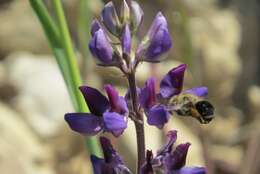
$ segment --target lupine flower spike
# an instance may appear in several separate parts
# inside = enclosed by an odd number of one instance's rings
[[[140,41],[136,43],[133,39],[142,23],[144,14],[142,9],[136,1],[123,0],[121,6],[116,8],[113,2],[109,2],[104,6],[99,19],[94,19],[91,26],[91,39],[88,46],[98,65],[107,66],[112,66],[119,68],[128,82],[128,90],[123,98],[112,85],[105,85],[106,96],[96,89],[88,86],[81,86],[79,89],[84,97],[90,113],[66,113],[65,119],[71,129],[81,134],[88,136],[94,136],[101,132],[107,132],[111,133],[116,137],[120,136],[127,127],[128,117],[134,122],[136,130],[138,158],[137,161],[137,174],[154,174],[158,171],[165,174],[205,174],[205,168],[201,167],[186,167],[185,164],[190,143],[179,144],[175,149],[173,146],[177,138],[177,131],[170,131],[167,135],[167,142],[154,156],[151,150],[145,154],[144,114],[147,118],[147,123],[160,129],[168,122],[172,115],[180,116],[182,117],[187,116],[195,118],[201,123],[209,123],[214,117],[214,108],[212,104],[204,98],[208,95],[208,89],[204,86],[183,90],[184,77],[187,66],[183,64],[173,68],[161,79],[159,89],[156,87],[156,79],[152,76],[146,81],[143,87],[139,88],[136,84],[135,73],[140,62],[159,63],[162,59],[162,55],[166,54],[172,46],[172,39],[171,39],[167,21],[162,12],[158,12],[153,21],[148,31]],[[100,158],[94,155],[91,156],[91,161],[93,165],[94,174],[132,174],[126,166],[107,138],[101,136],[100,141],[104,154],[104,158]]]

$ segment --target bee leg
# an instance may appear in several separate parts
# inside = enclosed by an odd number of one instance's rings
[[[205,122],[201,117],[196,117],[196,118],[200,123],[201,124],[207,124],[206,120]]]

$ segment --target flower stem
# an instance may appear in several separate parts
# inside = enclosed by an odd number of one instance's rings
[[[137,141],[137,150],[138,156],[137,169],[137,173],[139,173],[142,165],[144,163],[145,159],[145,140],[144,125],[139,122],[135,121],[135,125]],[[138,104],[138,97],[136,87],[135,72],[132,71],[129,75],[128,73],[128,80],[130,91],[130,95],[131,97],[133,110],[135,114],[136,119],[141,121],[142,123],[143,121],[143,115],[139,109]]]

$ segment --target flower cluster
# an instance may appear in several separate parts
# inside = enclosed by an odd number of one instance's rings
[[[146,159],[146,163],[142,166],[141,173],[144,174],[152,174],[156,172],[154,171],[161,171],[166,174],[206,174],[206,171],[204,167],[185,167],[186,162],[186,158],[190,144],[191,143],[186,143],[177,145],[175,149],[173,151],[173,146],[176,141],[177,137],[177,130],[173,130],[168,132],[167,137],[167,141],[165,145],[158,150],[154,158],[152,152],[153,151],[147,151]]]
[[[166,174],[206,174],[206,171],[204,167],[185,167],[187,153],[191,143],[178,144],[174,150],[173,146],[176,141],[177,137],[177,131],[173,130],[168,132],[167,136],[167,140],[166,144],[159,149],[154,158],[152,151],[147,150],[146,161],[142,167],[140,173],[143,174],[154,174],[158,171],[162,172]],[[94,170],[94,174],[131,174],[131,172],[124,163],[120,155],[116,152],[108,139],[104,137],[100,137],[100,142],[103,150],[104,158],[100,158],[93,155],[91,156],[91,160]]]
[[[107,97],[96,89],[88,86],[81,86],[80,90],[84,97],[90,111],[90,113],[66,113],[65,119],[72,130],[87,136],[91,136],[96,135],[101,132],[109,132],[117,137],[121,135],[127,127],[128,118],[132,119],[136,125],[138,141],[138,153],[143,153],[138,155],[138,170],[143,174],[152,174],[158,170],[162,171],[166,174],[204,174],[206,169],[196,167],[190,168],[184,167],[187,153],[190,143],[178,145],[173,151],[173,144],[175,143],[177,135],[176,131],[170,131],[168,134],[168,141],[165,146],[160,149],[154,158],[151,151],[147,151],[145,163],[145,151],[143,125],[143,115],[147,116],[147,123],[160,129],[167,123],[171,115],[186,116],[194,117],[201,123],[208,123],[213,119],[214,107],[205,98],[208,93],[208,89],[202,86],[186,90],[183,90],[183,84],[185,71],[187,66],[182,64],[170,70],[162,79],[160,83],[159,91],[156,91],[156,81],[154,77],[149,78],[143,87],[139,88],[135,82],[135,72],[140,62],[160,62],[162,55],[166,53],[172,47],[172,41],[169,33],[166,19],[160,11],[156,16],[147,33],[140,42],[132,42],[132,39],[136,33],[143,19],[143,12],[137,1],[130,1],[122,0],[121,9],[117,11],[112,1],[108,3],[103,8],[100,19],[94,19],[91,26],[91,33],[92,37],[89,43],[89,48],[98,65],[105,66],[113,66],[119,68],[127,79],[129,88],[124,97],[119,95],[116,89],[111,85],[105,85],[104,88],[107,94]],[[100,139],[104,154],[104,160],[95,156],[91,156],[95,174],[126,174],[131,173],[124,164],[122,160],[113,148],[109,140],[104,137]]]

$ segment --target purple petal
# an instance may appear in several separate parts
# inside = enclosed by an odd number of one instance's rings
[[[100,137],[100,143],[103,151],[104,157],[106,163],[109,163],[116,159],[119,163],[122,163],[122,159],[121,158],[117,153],[113,147],[109,139],[105,137]]]
[[[111,132],[113,135],[117,137],[123,133],[124,129],[126,129],[127,125],[127,119],[126,117],[115,112],[107,112],[103,114],[104,126],[105,131]]]
[[[189,93],[199,97],[206,97],[208,94],[208,88],[203,86],[201,87],[197,87],[187,90],[186,90],[182,93]]]
[[[103,174],[102,171],[102,169],[104,165],[105,164],[104,159],[98,157],[93,155],[91,155],[90,159],[91,157],[91,161],[93,168],[94,174]]]
[[[165,53],[171,48],[172,44],[171,38],[167,27],[165,27],[162,25],[161,25],[153,36],[150,41],[150,44],[145,53],[144,58],[145,61],[153,62],[157,62],[159,61],[158,57]]]
[[[157,156],[165,155],[167,153],[171,153],[173,146],[176,141],[177,137],[177,132],[176,130],[172,130],[168,132],[167,135],[167,142],[159,151],[158,149]]]
[[[110,107],[111,105],[111,110],[112,112],[116,112],[123,115],[127,113],[128,113],[128,109],[127,104],[124,98],[118,95],[118,93],[112,85],[105,85],[105,89],[107,93],[109,99]]]
[[[143,108],[147,110],[148,109],[155,105],[156,103],[156,98],[155,83],[155,79],[156,78],[152,77],[148,79],[145,84],[144,88],[142,88],[139,96],[140,103]]]
[[[101,118],[91,114],[83,113],[68,113],[65,115],[65,119],[66,121],[69,125],[72,130],[85,135],[95,135],[100,132],[103,128],[102,120]]]
[[[106,97],[97,90],[97,89],[86,86],[82,86],[79,88],[83,95],[91,113],[98,116],[102,116],[103,113],[109,109],[109,103]]]
[[[131,174],[130,170],[125,166],[122,159],[119,155],[114,149],[109,139],[108,139],[104,137],[100,137],[100,141],[101,145],[103,151],[106,164],[106,170],[103,171],[105,172],[101,174]],[[103,167],[104,169],[104,166]]]
[[[139,59],[143,59],[144,61],[153,62],[157,62],[159,61],[158,57],[163,54],[165,53],[171,48],[172,44],[171,38],[169,33],[166,19],[160,11],[156,16],[148,32],[148,33],[141,43],[137,48],[136,53],[136,57]]]
[[[206,169],[203,167],[184,167],[179,170],[173,171],[172,174],[206,174]]]
[[[148,150],[147,149],[146,156],[146,163],[142,166],[141,170],[141,174],[154,174],[153,168],[151,162],[153,158],[153,154],[152,151]]]
[[[149,38],[153,38],[154,34],[158,31],[158,28],[163,27],[163,28],[167,28],[167,21],[166,19],[161,12],[158,12],[152,23],[152,24],[149,29],[148,34],[147,34]]]
[[[140,6],[136,1],[132,1],[131,6],[132,6],[131,17],[132,21],[131,19],[132,25],[130,26],[134,27],[132,29],[134,32],[138,30],[139,27],[142,22],[144,13],[143,12],[143,11]]]
[[[91,32],[92,38],[94,36],[95,32],[99,30],[100,28],[101,30],[101,26],[97,19],[96,19],[92,21],[91,28]]]
[[[160,84],[160,92],[162,97],[165,98],[169,98],[180,93],[182,90],[183,86],[184,74],[186,69],[186,65],[184,64],[182,64],[177,67],[174,68],[167,73],[162,80]]]
[[[148,111],[147,116],[147,121],[149,125],[153,125],[158,127],[159,129],[163,128],[164,124],[166,124],[168,122],[170,115],[168,111],[166,110],[165,106],[155,106],[153,107]]]
[[[107,37],[104,31],[100,28],[99,30],[95,32],[93,37],[92,38],[89,43],[89,48],[93,56],[97,58],[101,63],[108,64],[112,62],[113,58],[113,49],[110,43],[109,42]]]
[[[119,34],[119,30],[120,22],[118,16],[116,12],[116,10],[112,1],[110,2],[108,2],[104,7],[102,11],[101,18],[102,21],[108,30],[113,34],[117,36]]]
[[[180,144],[178,145],[173,153],[165,158],[165,165],[168,170],[176,170],[181,169],[184,165],[185,167],[186,159],[186,158],[190,144],[191,143],[187,143],[185,144]]]
[[[124,29],[123,30],[122,38],[121,39],[122,45],[122,49],[123,53],[129,56],[131,52],[131,32],[129,26],[130,25],[125,25]]]

